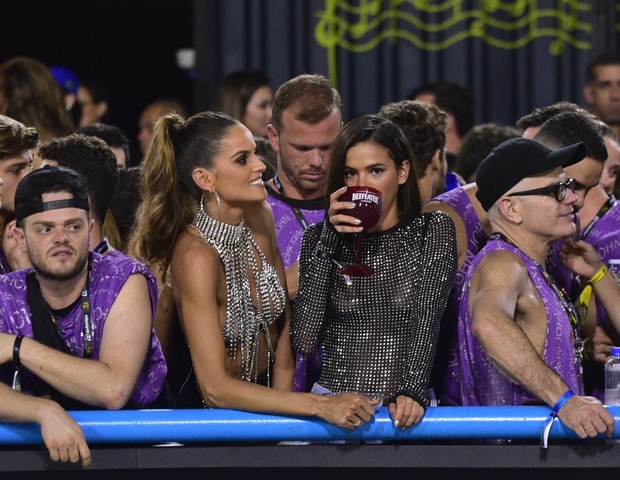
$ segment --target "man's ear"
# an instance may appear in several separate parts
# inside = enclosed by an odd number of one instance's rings
[[[524,206],[522,202],[517,199],[513,197],[503,196],[498,202],[498,207],[503,216],[509,221],[517,225],[521,224],[523,220],[523,210]]]
[[[592,93],[592,89],[590,85],[589,84],[584,86],[583,91],[583,96],[588,104],[592,105],[593,96]]]
[[[279,136],[278,132],[273,125],[272,123],[268,124],[266,130],[268,139],[274,151],[279,152],[280,148],[279,143]]]
[[[108,110],[109,107],[107,102],[103,101],[97,104],[96,103],[96,108],[97,114],[99,118],[103,117]]]
[[[6,225],[5,234],[8,240],[13,239],[16,243],[19,249],[25,252],[27,251],[27,246],[23,229],[17,226],[17,222],[15,220]]]
[[[430,164],[432,168],[432,171],[441,174],[443,170],[442,165],[442,160],[443,150],[439,149],[437,149],[432,158]]]
[[[192,177],[197,186],[203,191],[207,191],[213,193],[215,190],[215,182],[217,177],[213,172],[202,167],[194,169],[192,173]]]

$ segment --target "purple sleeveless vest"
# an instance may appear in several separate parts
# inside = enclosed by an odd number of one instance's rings
[[[617,200],[613,205],[594,226],[585,239],[590,244],[595,248],[604,264],[609,267],[609,261],[613,259],[620,259],[620,204]],[[603,326],[610,325],[607,314],[602,305],[597,298],[597,324]]]
[[[296,216],[293,208],[293,204],[297,206],[308,225],[322,222],[324,218],[323,199],[304,201],[287,199],[271,188],[267,187],[268,194],[267,199],[273,211],[277,240],[285,270],[298,259],[304,230]],[[322,356],[320,351],[315,354],[306,356],[296,353],[295,363],[294,386],[294,391],[310,391],[311,386],[318,378],[322,365]]]
[[[306,201],[293,200],[283,197],[270,188],[267,188],[268,195],[267,200],[272,209],[275,223],[275,227],[278,244],[285,270],[298,259],[303,233],[303,229],[295,215],[293,208],[292,203],[300,205],[299,209],[305,220],[310,225],[323,221],[324,216],[323,199]],[[305,202],[309,208],[301,206]],[[318,205],[322,208],[312,208]]]
[[[151,300],[152,318],[157,304],[157,285],[152,273],[142,264],[125,256],[92,254],[92,268],[90,292],[91,312],[94,327],[93,350],[92,358],[96,361],[99,357],[102,335],[108,313],[123,286],[130,275],[141,274],[146,278]],[[33,337],[30,310],[27,300],[26,277],[30,269],[24,269],[0,276],[0,294],[3,300],[0,304],[0,332]],[[150,346],[143,366],[130,399],[133,404],[144,407],[156,400],[162,390],[167,369],[159,342],[152,329]],[[76,357],[83,357],[81,306],[79,302],[65,319],[59,319],[59,334]],[[41,380],[29,371],[23,371],[21,380],[23,393],[39,396],[47,395],[47,385]],[[0,381],[11,386],[13,370],[12,364],[0,366]]]
[[[11,268],[8,262],[8,260],[1,246],[0,247],[0,274],[5,274],[10,272]]]
[[[460,405],[459,368],[457,350],[457,325],[459,308],[463,286],[466,276],[477,253],[484,247],[488,238],[472,203],[463,188],[456,188],[438,196],[432,200],[439,201],[451,206],[463,220],[467,236],[467,248],[466,257],[462,267],[457,273],[441,323],[441,328],[433,372],[432,383],[441,406]]]
[[[532,260],[515,247],[501,240],[490,240],[475,258],[466,279],[458,324],[458,335],[461,396],[462,405],[522,405],[525,401],[535,399],[534,395],[519,385],[511,381],[490,361],[478,340],[473,335],[471,329],[472,318],[469,309],[469,283],[473,272],[486,255],[497,250],[507,250],[523,260],[531,280],[536,288],[545,306],[548,326],[543,356],[543,361],[560,376],[575,393],[581,394],[579,367],[574,363],[572,333],[570,322],[553,290],[548,284]]]

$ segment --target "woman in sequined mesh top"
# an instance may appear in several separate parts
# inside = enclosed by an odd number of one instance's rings
[[[139,210],[133,250],[145,261],[169,275],[175,305],[187,345],[175,346],[189,350],[191,360],[182,375],[170,383],[180,386],[176,398],[178,407],[216,407],[295,415],[314,415],[346,428],[353,428],[370,419],[374,412],[372,403],[362,395],[348,394],[329,399],[318,395],[292,392],[293,360],[289,337],[289,311],[284,271],[278,250],[273,219],[261,176],[265,166],[255,153],[256,146],[251,132],[239,122],[221,113],[204,112],[185,120],[175,114],[162,117],[156,125],[154,141],[145,159],[140,186],[143,201]]]
[[[421,215],[421,202],[416,174],[411,164],[414,155],[402,133],[393,122],[369,114],[349,122],[336,139],[333,149],[328,183],[329,209],[324,223],[311,226],[304,234],[300,256],[299,290],[291,322],[291,338],[295,350],[307,355],[322,346],[324,359],[322,373],[313,392],[362,392],[373,398],[381,397],[387,402],[395,426],[406,428],[421,420],[427,403],[426,392],[434,356],[440,322],[457,268],[455,229],[451,219],[442,212]],[[370,186],[382,192],[382,216],[376,226],[363,233],[363,263],[374,268],[374,274],[368,277],[344,278],[339,265],[354,263],[354,242],[352,233],[362,232],[355,218],[346,214],[355,204],[338,200],[349,186]]]

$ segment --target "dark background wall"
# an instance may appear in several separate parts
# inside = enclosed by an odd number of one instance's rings
[[[0,0],[0,62],[17,55],[33,56],[50,66],[63,65],[75,71],[78,76],[85,75],[99,80],[110,90],[113,118],[129,138],[135,141],[139,114],[146,104],[157,97],[177,97],[189,104],[192,100],[192,81],[184,70],[177,68],[175,56],[176,49],[192,47],[192,4],[189,0]]]
[[[198,41],[200,83],[196,99],[198,104],[208,105],[215,85],[208,87],[212,72],[228,72],[245,67],[264,68],[276,86],[290,77],[305,72],[319,72],[336,79],[349,116],[376,111],[382,104],[404,98],[414,86],[431,81],[444,80],[456,82],[469,88],[477,100],[476,120],[512,123],[533,108],[562,100],[582,103],[583,71],[593,52],[614,47],[616,35],[616,1],[600,0],[592,2],[565,2],[556,0],[487,2],[466,0],[459,2],[432,1],[426,2],[294,0],[233,0],[225,3],[217,0],[193,0],[196,7],[195,25],[210,32],[211,41]]]
[[[583,104],[581,93],[585,65],[594,52],[614,46],[617,34],[615,1],[568,2],[552,0],[499,2],[462,1],[458,8],[434,12],[413,6],[415,2],[298,0],[0,0],[0,62],[18,54],[35,57],[50,65],[63,65],[106,84],[111,92],[114,120],[134,140],[140,111],[156,97],[177,97],[188,104],[191,112],[211,108],[220,78],[239,68],[260,68],[270,76],[274,89],[286,79],[304,72],[322,73],[336,81],[346,106],[346,116],[377,111],[382,104],[402,99],[417,84],[438,80],[451,80],[468,87],[476,98],[476,120],[511,123],[533,108],[564,99]],[[182,47],[197,49],[197,64],[194,72],[183,71],[176,66],[175,52]],[[535,37],[516,48],[501,48],[471,33],[480,27],[488,37],[516,45],[528,35]],[[448,30],[435,28],[464,12],[475,12],[471,18],[456,22]],[[525,19],[520,27],[507,30],[494,26],[494,21],[513,22]],[[466,38],[443,49],[436,46],[460,33]],[[544,8],[556,9],[556,16],[534,18]],[[432,7],[450,2],[426,2]],[[513,9],[492,9],[500,4]],[[360,5],[371,9],[359,13]],[[346,11],[344,5],[355,7]]]

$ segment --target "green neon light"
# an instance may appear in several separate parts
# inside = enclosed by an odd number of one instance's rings
[[[425,51],[440,51],[464,40],[475,38],[495,47],[510,50],[520,48],[539,38],[550,37],[549,51],[553,55],[560,55],[568,45],[578,49],[591,50],[592,25],[582,20],[591,10],[590,3],[573,0],[557,0],[555,8],[538,8],[538,0],[517,0],[513,1],[485,0],[478,2],[478,8],[467,7],[465,0],[432,1],[428,0],[360,0],[354,3],[346,0],[325,0],[325,8],[316,12],[318,20],[315,30],[315,41],[327,49],[329,76],[337,85],[337,52],[339,48],[355,53],[362,53],[374,49],[385,40],[395,42],[400,40],[408,42]],[[426,34],[432,34],[432,40],[428,39]]]

